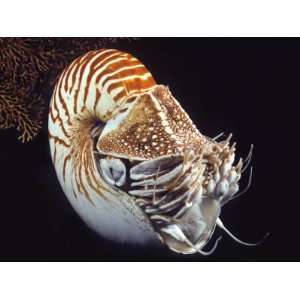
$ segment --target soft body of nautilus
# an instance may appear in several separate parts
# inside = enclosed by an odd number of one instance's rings
[[[157,84],[150,73],[140,61],[129,54],[113,49],[102,49],[89,52],[73,61],[62,73],[55,87],[51,101],[49,116],[49,139],[52,158],[59,181],[65,194],[76,211],[88,226],[104,237],[117,241],[147,245],[161,241],[174,251],[187,254],[198,252],[208,255],[203,249],[211,237],[217,224],[238,241],[224,226],[219,217],[223,205],[235,196],[239,189],[238,183],[243,169],[242,159],[234,166],[235,154],[235,144],[230,145],[230,136],[221,142],[204,136],[199,131],[166,86]],[[250,161],[251,152],[245,160]]]

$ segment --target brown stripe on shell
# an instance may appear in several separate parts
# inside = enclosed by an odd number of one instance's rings
[[[63,179],[65,183],[65,179],[66,165],[67,163],[71,158],[70,154],[66,155],[68,156],[65,156],[63,164]]]
[[[64,147],[68,148],[71,146],[65,142],[65,141],[58,137],[53,135],[49,132],[48,135],[50,139],[54,139],[54,142],[64,146]]]
[[[84,89],[83,104],[84,105],[86,104],[88,93],[92,79],[95,74],[97,69],[95,67],[107,57],[115,53],[118,53],[117,50],[111,50],[111,51],[103,53],[101,52],[96,54],[96,55],[100,55],[91,63],[89,73],[86,80],[86,84]]]
[[[116,83],[112,83],[107,89],[107,91],[110,95],[111,94],[113,90],[121,87],[125,87],[124,86],[123,82],[114,82]]]
[[[128,79],[123,81],[123,85],[124,85],[128,93],[128,94],[135,93],[142,90],[144,91],[153,87],[157,84],[156,83],[152,76],[150,76],[146,79],[136,78],[132,79]]]
[[[70,115],[67,107],[63,97],[62,94],[62,87],[63,79],[65,75],[66,69],[65,70],[62,75],[62,76],[58,85],[59,85],[58,88],[58,97],[59,101],[63,108],[63,110],[64,110],[67,117],[67,122],[70,127],[72,124],[70,120]]]
[[[70,137],[68,133],[67,132],[67,131],[64,126],[63,121],[60,116],[58,108],[55,100],[53,101],[54,105],[54,108],[57,113],[57,116],[53,119],[54,123],[58,120],[59,124],[60,127],[62,131],[66,138],[69,138]]]
[[[117,102],[118,102],[124,99],[128,96],[126,91],[125,89],[123,90],[113,97],[114,101]]]
[[[82,56],[74,60],[68,68],[67,66],[68,70],[66,74],[65,73],[64,84],[64,90],[66,94],[69,90],[68,81],[69,81],[69,77],[71,73],[75,68],[75,66],[79,63],[77,62],[81,60],[80,59],[85,55],[82,55]]]
[[[95,98],[94,105],[93,109],[96,114],[97,114],[96,109],[97,106],[99,102],[101,97],[101,93],[99,89],[100,88],[96,88],[96,93]]]
[[[56,96],[58,84],[56,84],[53,96],[51,100],[51,104],[49,112],[50,114],[51,119],[53,123],[56,123],[57,120],[62,131],[66,138],[69,138],[69,136],[63,124],[63,122],[59,114],[59,112],[58,108],[56,104]],[[53,109],[57,112],[57,116],[55,117],[54,118]]]
[[[116,66],[113,66],[113,68],[102,73],[102,77],[104,75],[108,75],[104,81],[102,82],[102,86],[104,86],[108,81],[112,80],[121,79],[133,75],[140,75],[142,76],[149,72],[139,61],[135,64],[130,64],[126,61],[122,63],[120,62],[116,63]],[[125,69],[121,70],[121,69],[127,67],[129,69]],[[110,75],[108,74],[113,73],[115,74]]]
[[[53,163],[56,164],[56,157],[57,149],[55,144],[54,146],[54,150],[53,159]]]
[[[93,58],[96,51],[92,51],[88,53],[88,54],[79,65],[80,68],[79,73],[79,78],[77,88],[75,91],[74,96],[74,113],[77,114],[77,108],[78,96],[82,83],[82,78],[86,67],[89,61]],[[75,84],[76,83],[73,83],[73,87]]]
[[[127,61],[129,56],[129,54],[123,52],[117,51],[115,54],[108,58],[103,60],[95,69],[95,73],[106,65],[106,67],[102,72],[98,74],[95,80],[98,84],[104,74],[108,71],[108,72],[112,72],[115,70],[114,66],[115,64],[118,65],[118,59],[123,59],[123,61]],[[115,61],[117,62],[114,62]],[[112,63],[113,62],[115,63]]]

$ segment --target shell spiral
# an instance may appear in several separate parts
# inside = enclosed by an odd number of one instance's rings
[[[54,89],[49,110],[49,140],[52,159],[59,181],[65,194],[76,211],[90,228],[105,237],[116,241],[142,244],[164,242],[173,250],[182,253],[200,252],[212,235],[223,204],[229,201],[237,191],[242,168],[242,161],[233,167],[235,144],[230,146],[228,138],[220,143],[201,134],[166,86],[158,85],[150,73],[140,61],[131,55],[114,49],[101,49],[89,52],[73,61],[62,73]]]

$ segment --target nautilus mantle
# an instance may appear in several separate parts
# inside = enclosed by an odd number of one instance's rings
[[[114,49],[103,49],[89,52],[73,61],[62,73],[55,87],[51,101],[49,115],[49,139],[52,159],[59,181],[66,196],[75,210],[89,227],[104,237],[116,241],[144,245],[149,245],[161,242],[174,251],[186,254],[198,252],[204,255],[210,254],[216,247],[218,240],[209,252],[203,249],[210,239],[217,225],[238,242],[242,242],[226,229],[220,218],[221,207],[236,196],[239,189],[239,181],[251,158],[252,147],[245,161],[241,159],[235,164],[235,154],[236,144],[231,142],[231,135],[221,141],[216,141],[221,138],[209,138],[200,132],[167,87],[156,82],[150,73],[140,61],[131,55]]]

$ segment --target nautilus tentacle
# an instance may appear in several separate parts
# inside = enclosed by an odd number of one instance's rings
[[[220,221],[221,207],[238,195],[240,177],[249,165],[252,155],[252,146],[246,159],[234,164],[236,144],[231,142],[232,134],[223,140],[219,141],[223,136],[223,132],[214,138],[206,137],[199,131],[167,86],[157,84],[151,74],[139,60],[129,54],[113,49],[102,49],[89,52],[73,61],[62,73],[55,87],[51,101],[49,113],[49,136],[51,155],[59,181],[65,194],[76,211],[91,228],[106,238],[130,243],[147,244],[164,243],[173,251],[186,254],[197,253],[208,256],[216,249],[219,238],[210,251],[202,250],[210,239],[217,225],[237,241],[241,242],[226,229]],[[252,167],[249,182],[247,190],[251,183]]]
[[[265,236],[259,241],[255,243],[253,243],[245,242],[238,238],[234,235],[227,229],[223,223],[220,218],[218,218],[216,223],[218,227],[219,227],[226,233],[235,241],[240,244],[247,246],[256,246],[262,243],[269,235],[269,233],[265,234]]]

